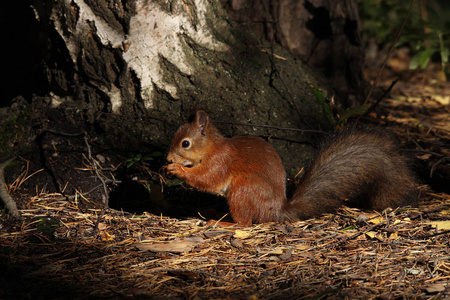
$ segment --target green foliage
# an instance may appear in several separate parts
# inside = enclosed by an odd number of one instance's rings
[[[319,104],[323,109],[325,113],[327,118],[331,124],[335,124],[335,122],[330,106],[326,100],[325,95],[321,89],[311,84],[309,84],[309,88],[316,98]]]
[[[352,230],[356,229],[356,226],[352,225],[348,226],[340,230],[345,231]]]
[[[339,119],[338,124],[343,124],[350,118],[363,115],[366,113],[369,108],[370,108],[371,104],[363,104],[363,105],[352,107],[350,107],[343,111],[340,115]]]
[[[45,235],[50,238],[53,238],[53,235],[56,229],[57,228],[61,226],[61,223],[59,219],[55,218],[50,218],[43,217],[36,219],[37,227],[37,231],[42,234]]]
[[[423,69],[427,66],[432,56],[439,53],[443,73],[444,72],[448,72],[448,67],[450,48],[450,5],[447,4],[447,9],[440,12],[438,7],[434,7],[434,10],[429,10],[429,17],[427,22],[424,22],[424,27],[428,32],[423,34],[422,39],[416,43],[416,53],[411,62],[410,67],[412,69],[419,67]]]
[[[431,57],[436,51],[435,49],[427,49],[417,53],[412,59],[410,65],[410,67],[411,69],[415,69],[419,67],[422,69],[425,69],[429,62]]]
[[[142,154],[137,154],[136,156],[129,158],[125,161],[127,164],[127,168],[129,168],[134,165],[134,164],[139,162],[142,163],[153,160],[156,156],[157,157],[164,155],[159,151],[155,151],[146,156],[142,156]]]
[[[359,11],[363,36],[366,39],[375,39],[378,43],[387,44],[393,41],[394,37],[408,11],[410,1],[384,0],[358,0]],[[421,29],[419,24],[420,20],[420,15],[417,8],[414,13],[411,14],[404,32],[407,36],[408,32],[416,32]]]
[[[130,219],[146,219],[150,218],[146,215],[134,215],[130,216]]]
[[[409,46],[414,54],[413,58],[410,65],[410,69],[421,68],[425,68],[428,64],[431,58],[440,57],[443,71],[447,71],[448,67],[450,48],[450,1],[446,0],[427,0],[426,10],[421,13],[426,13],[427,19],[421,18],[420,1],[417,1],[407,21],[397,46]],[[393,41],[396,33],[406,15],[411,2],[409,1],[385,0],[358,0],[359,9],[363,35],[365,39],[375,39],[379,44],[386,45],[390,45]]]
[[[167,187],[171,187],[178,186],[184,183],[185,182],[181,180],[176,178],[177,179],[174,179],[170,181],[169,180],[166,184]]]

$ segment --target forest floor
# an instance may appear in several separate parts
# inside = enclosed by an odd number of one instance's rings
[[[0,225],[0,299],[94,299],[99,298],[122,299],[261,299],[370,299],[433,299],[450,298],[450,198],[449,193],[450,121],[449,113],[450,85],[437,80],[433,67],[423,72],[405,70],[401,59],[393,59],[378,85],[385,89],[397,78],[401,78],[390,94],[365,121],[387,127],[396,133],[405,149],[420,162],[416,168],[425,183],[421,187],[421,201],[418,206],[401,208],[380,213],[344,207],[334,214],[290,224],[268,223],[239,228],[232,224],[210,222],[208,218],[219,219],[227,208],[223,202],[218,206],[204,205],[209,195],[193,204],[177,197],[176,187],[174,194],[163,193],[157,183],[165,180],[148,159],[158,156],[144,158],[139,155],[128,157],[97,147],[94,139],[63,136],[49,132],[40,138],[39,152],[18,159],[6,178],[9,193],[17,203],[23,219],[17,220],[2,215]],[[103,211],[104,187],[99,177],[108,178],[107,186],[118,185],[111,195],[111,205],[118,209]],[[127,163],[133,171],[127,186],[118,184],[121,175],[112,176]],[[180,215],[176,202],[187,202],[186,214]],[[126,213],[137,208],[151,212],[135,214]],[[366,76],[370,80],[376,70],[367,70]],[[123,203],[123,199],[133,199],[133,203]],[[153,204],[148,206],[149,197]]]

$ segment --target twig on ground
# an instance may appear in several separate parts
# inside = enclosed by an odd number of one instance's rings
[[[432,165],[430,172],[430,178],[432,178],[433,174],[436,169],[437,166],[447,160],[450,160],[450,156],[446,156],[448,157],[443,157],[437,161],[437,162]]]
[[[107,186],[105,181],[99,173],[98,170],[97,166],[97,162],[95,160],[92,156],[91,147],[88,141],[88,138],[86,134],[84,137],[84,139],[88,152],[88,156],[89,160],[91,160],[94,170],[95,173],[97,177],[101,182],[103,186],[105,200],[104,203],[105,208],[107,208],[109,203],[109,198]]]
[[[88,141],[88,137],[85,133],[84,139],[86,146],[88,150],[88,157],[91,161],[96,175],[99,179],[100,180],[103,187],[104,195],[104,205],[102,210],[98,217],[94,227],[98,232],[100,222],[106,211],[109,207],[109,196],[107,186],[105,181],[101,175],[99,174],[97,166],[97,162],[95,160],[92,156],[91,146],[90,145]]]
[[[57,198],[53,199],[53,201],[62,201],[74,199],[77,195],[72,195],[68,196],[64,196]],[[99,188],[103,187],[103,184],[100,184],[96,186],[88,191],[83,193],[79,193],[80,196],[86,196],[94,191]],[[119,180],[109,180],[109,179],[104,181],[106,185],[106,183],[110,183],[119,184],[123,182]]]
[[[369,109],[365,112],[363,116],[368,116],[379,104],[390,92],[395,85],[398,81],[400,79],[395,79],[388,88],[379,99],[369,107]],[[360,118],[359,116],[358,120]]]
[[[10,159],[0,164],[0,198],[3,200],[4,204],[10,215],[16,218],[20,218],[21,216],[18,210],[17,206],[15,202],[8,193],[6,185],[4,172],[4,168],[11,163],[14,159]]]

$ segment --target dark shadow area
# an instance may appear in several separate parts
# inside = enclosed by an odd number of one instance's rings
[[[148,187],[136,180],[125,178],[114,188],[110,194],[109,205],[113,209],[139,215],[145,212],[170,217],[183,219],[188,218],[196,218],[208,220],[212,219],[216,220],[220,219],[229,212],[227,203],[225,198],[206,193],[196,191],[190,188],[186,188],[181,185],[170,187],[164,187],[164,193],[161,189],[161,186],[155,185]],[[223,219],[227,221],[232,221],[231,217],[228,215]]]
[[[450,177],[448,177],[449,171],[444,159],[441,163],[436,159],[431,161],[417,161],[414,167],[414,170],[419,177],[421,182],[430,186],[430,187],[434,192],[450,194]]]
[[[0,107],[8,106],[13,98],[21,94],[27,100],[36,91],[46,86],[44,82],[40,64],[42,59],[41,52],[39,46],[39,24],[30,5],[32,1],[4,0],[0,2],[0,33],[4,41],[4,45],[3,50],[5,59],[3,60],[2,79],[4,87]]]
[[[63,283],[42,271],[52,266],[40,265],[38,261],[34,262],[30,256],[28,260],[14,261],[8,257],[10,249],[2,247],[0,257],[0,299],[33,299],[37,300],[44,299],[94,299],[87,294],[83,293],[83,288]],[[31,251],[22,249],[23,255],[30,254]]]

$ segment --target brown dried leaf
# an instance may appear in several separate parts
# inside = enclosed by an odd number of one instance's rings
[[[184,240],[182,241],[173,241],[168,243],[148,244],[139,244],[141,243],[132,244],[141,251],[164,252],[182,253],[191,250],[197,245],[204,241],[202,240],[201,242],[197,241],[192,241]]]
[[[442,284],[444,283],[438,283],[426,288],[426,291],[429,293],[436,293],[445,291],[447,286],[448,286],[448,283]]]
[[[239,239],[232,238],[230,241],[231,245],[234,247],[239,248],[243,248],[244,246],[241,240]]]

